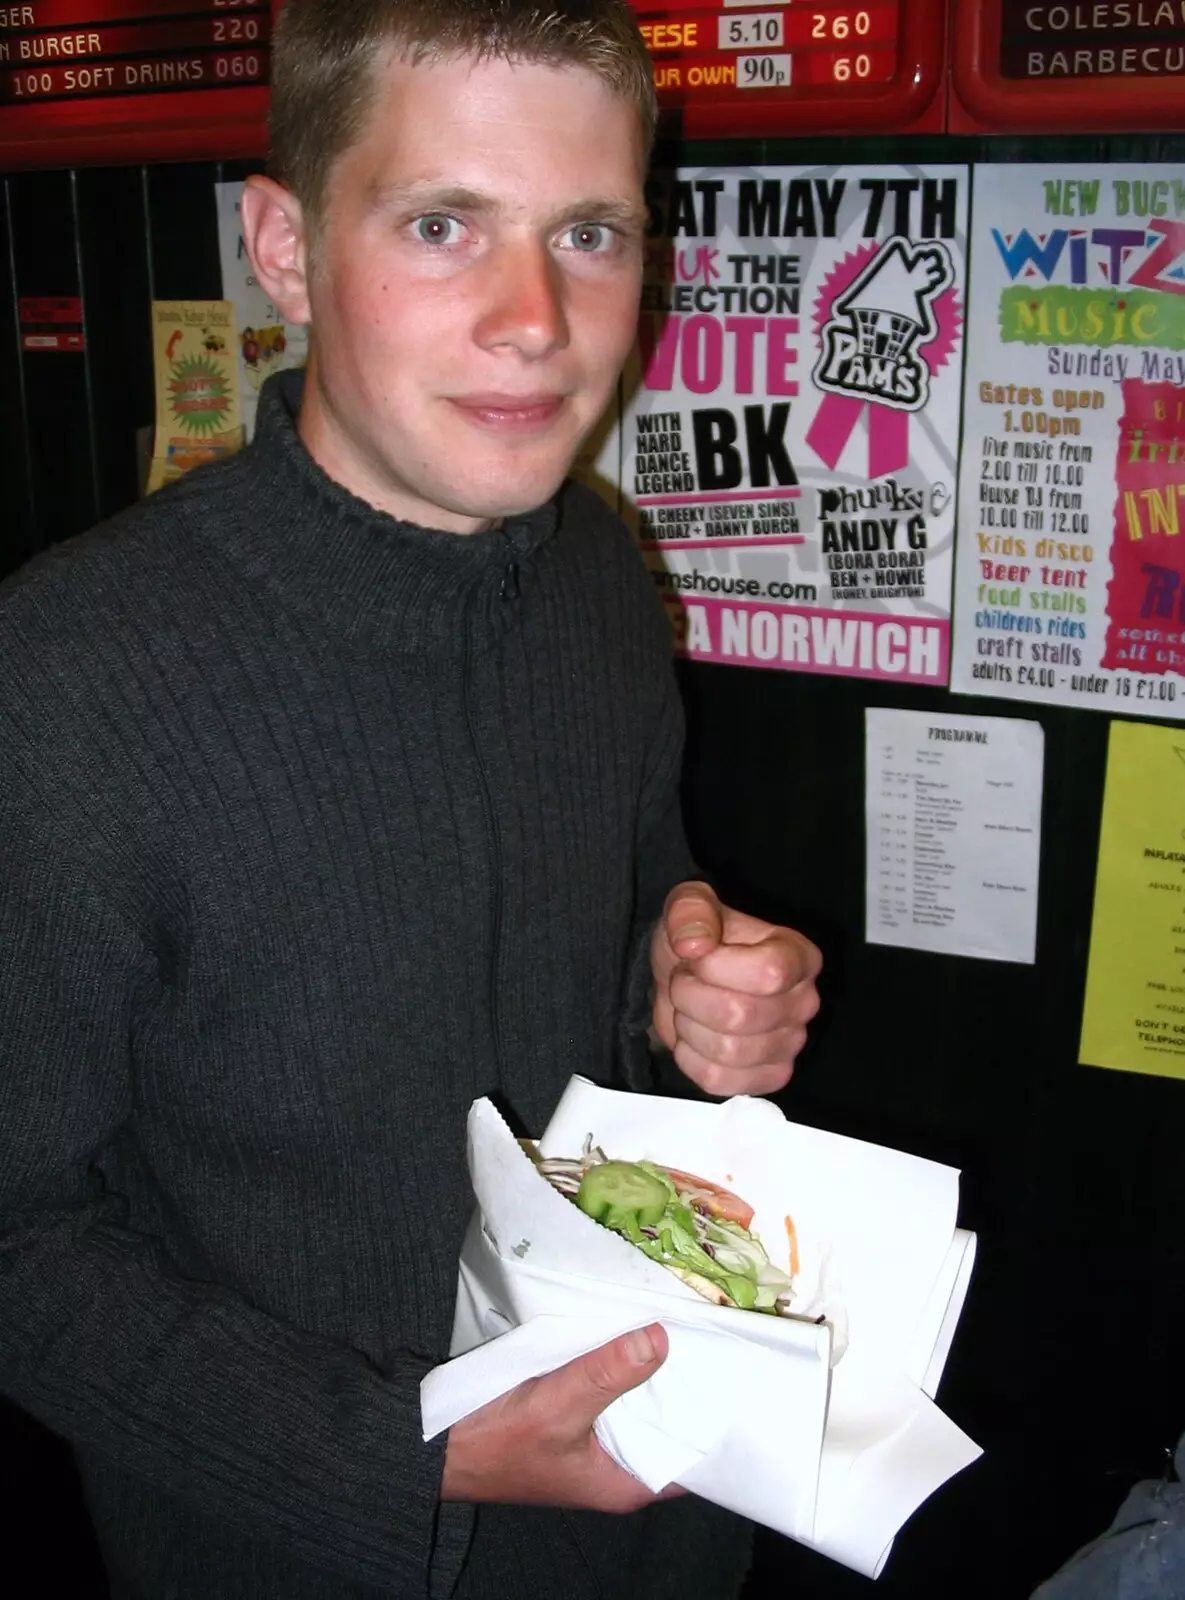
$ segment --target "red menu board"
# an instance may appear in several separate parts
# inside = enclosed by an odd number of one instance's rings
[[[271,5],[260,0],[0,0],[0,168],[258,156],[264,149]],[[941,128],[944,116],[945,0],[641,0],[632,0],[654,61],[660,102],[675,115],[683,137]]]
[[[764,0],[631,0],[653,59],[660,104],[675,113],[683,137],[760,135],[942,127],[946,7],[940,0]]]
[[[229,158],[259,154],[264,149],[271,15],[268,0],[24,0],[16,5],[0,0],[0,169],[178,159]]]
[[[1030,0],[957,0],[953,44],[953,89],[950,130],[1082,131],[1115,129],[1160,131],[1185,128],[1185,0],[1072,0],[1068,3],[1034,3]]]

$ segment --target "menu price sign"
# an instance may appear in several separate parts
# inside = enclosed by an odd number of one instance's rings
[[[1029,0],[958,0],[953,37],[953,77],[955,92],[951,110],[951,130],[998,129],[1064,131],[1121,128],[1128,130],[1185,128],[1185,0],[1072,0],[1068,3],[1033,3]]]
[[[652,55],[660,106],[676,115],[684,137],[939,126],[942,108],[936,99],[944,65],[945,7],[918,0],[823,0],[811,5],[781,0],[675,0],[671,3],[634,0],[642,34]]]
[[[12,168],[147,160],[249,156],[263,151],[272,13],[265,0],[28,0],[20,5],[0,5],[0,165]]]
[[[85,330],[82,300],[78,297],[21,297],[18,302],[18,316],[22,351],[80,352],[85,349]]]

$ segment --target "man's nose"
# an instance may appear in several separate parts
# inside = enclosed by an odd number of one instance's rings
[[[502,248],[489,266],[488,292],[475,335],[482,348],[508,347],[531,359],[539,359],[566,345],[569,337],[564,303],[562,270],[548,246],[531,242],[520,246]]]

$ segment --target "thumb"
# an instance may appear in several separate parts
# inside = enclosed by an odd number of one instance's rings
[[[627,1333],[558,1369],[543,1381],[554,1388],[548,1398],[550,1404],[554,1403],[556,1414],[568,1418],[578,1433],[588,1432],[600,1414],[621,1395],[641,1385],[658,1370],[668,1353],[668,1339],[662,1325],[656,1323]]]
[[[714,890],[708,884],[697,881],[687,881],[674,888],[667,897],[664,914],[664,920],[668,943],[674,954],[682,960],[692,960],[707,954],[718,946],[722,937],[722,908]]]

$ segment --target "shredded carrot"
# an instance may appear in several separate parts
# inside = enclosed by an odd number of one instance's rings
[[[793,1279],[799,1273],[799,1253],[797,1235],[792,1218],[788,1214],[784,1220],[790,1248],[790,1275]]]

